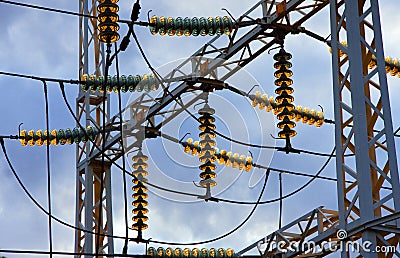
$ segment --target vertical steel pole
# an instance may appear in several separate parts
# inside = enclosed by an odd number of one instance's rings
[[[91,254],[96,251],[94,247],[99,246],[100,253],[113,254],[113,238],[109,237],[96,237],[95,234],[99,228],[101,234],[113,235],[112,214],[111,181],[110,166],[112,165],[107,161],[103,172],[101,164],[94,158],[89,158],[96,146],[101,148],[101,141],[105,141],[108,139],[101,139],[94,144],[89,141],[78,145],[77,150],[76,162],[77,166],[76,181],[76,226],[82,230],[76,230],[75,239],[75,251],[78,253],[84,253]],[[97,19],[94,18],[80,17],[79,43],[80,47],[79,56],[80,60],[79,67],[79,77],[90,72],[98,76],[104,73],[105,64],[104,53],[104,47],[98,39],[97,34]],[[101,125],[102,117],[106,115],[106,123],[108,123],[110,109],[109,96],[106,97],[106,106],[102,107],[103,95],[80,90],[76,103],[76,115],[82,126],[91,126],[101,130]],[[80,13],[95,16],[97,15],[97,4],[96,0],[79,0],[80,9]],[[101,180],[104,180],[104,186],[102,191],[99,189]],[[102,217],[100,220],[100,210],[102,209]],[[90,254],[85,257],[92,257]],[[104,193],[100,197],[100,192]]]
[[[400,211],[399,179],[393,131],[383,50],[378,1],[374,0],[331,0],[330,12],[331,16],[333,87],[334,97],[336,158],[339,220],[340,228],[350,231],[357,227],[380,217]],[[398,237],[394,232],[375,230],[371,228],[364,228],[359,232],[363,242],[370,242],[372,251],[378,246],[389,245],[398,245]],[[360,251],[363,257],[383,257],[384,254]],[[349,257],[349,250],[344,249],[341,257]],[[372,59],[376,57],[377,67],[371,65]],[[354,184],[346,184],[347,179],[356,180]],[[344,156],[346,154],[354,154],[353,158]],[[383,186],[391,188],[385,190]],[[400,223],[393,224],[398,227]]]

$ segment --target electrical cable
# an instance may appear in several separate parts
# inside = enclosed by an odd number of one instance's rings
[[[51,214],[36,200],[25,186],[16,171],[10,160],[5,146],[4,139],[0,137],[0,144],[8,165],[19,185],[24,192],[33,203],[38,208],[45,214],[48,216],[51,216],[52,219],[60,224],[72,229],[95,235],[96,233],[85,229],[79,228],[64,221],[58,218]],[[199,197],[197,194],[193,194],[181,192],[165,188],[150,183],[146,183],[155,188],[162,190],[167,191],[178,194],[182,194],[195,197]],[[105,234],[99,234],[104,237],[107,237],[126,240],[126,236],[121,236]],[[136,176],[126,170],[125,173],[132,177],[132,178],[136,178]],[[122,170],[122,167],[115,163],[118,168]],[[57,254],[56,251],[52,253]]]
[[[214,131],[217,135],[227,140],[244,146],[257,148],[262,149],[273,149],[278,150],[282,149],[281,147],[271,146],[267,146],[249,143],[244,142],[233,139],[216,131]],[[330,154],[317,152],[300,149],[298,149],[292,148],[290,152],[297,152],[307,154],[324,157],[329,157],[332,155]],[[344,157],[354,156],[354,154],[345,154]],[[336,155],[333,155],[333,157],[336,157]]]
[[[324,170],[332,158],[335,150],[335,148],[334,148],[331,153],[332,154],[325,162],[316,174],[308,181],[302,186],[299,188],[286,195],[281,198],[277,198],[259,202],[256,203],[261,204],[266,204],[286,199],[296,194],[304,189],[314,181]],[[237,204],[243,204],[250,205],[255,204],[254,202],[240,201],[231,200],[213,197],[213,201],[222,202],[232,203]],[[255,164],[254,167],[258,167],[262,169],[266,169],[267,168],[270,170],[274,170],[274,169],[267,167]]]
[[[307,177],[311,178],[315,177],[318,179],[324,180],[337,182],[337,179],[332,177],[328,177],[319,175],[312,175],[304,173],[286,170],[274,168],[272,167],[268,167],[271,171],[272,171],[280,173],[293,175],[298,176]],[[180,140],[173,137],[169,135],[165,134],[162,133],[161,136],[162,137],[166,139],[175,143],[180,143]],[[352,181],[346,180],[346,183],[355,183]],[[382,187],[389,190],[392,188],[388,188]],[[255,166],[259,166],[260,165],[255,164]],[[263,169],[266,168],[266,167],[263,167]],[[331,157],[335,157],[334,155]]]
[[[322,180],[335,181],[336,183],[337,179],[335,178],[328,177],[317,175],[311,175],[303,173],[286,170],[279,169],[270,167],[270,170],[287,174],[290,174],[300,176],[322,179]],[[183,195],[189,196],[198,197],[198,194],[194,194],[165,188],[148,182],[146,182],[146,184],[157,189],[168,192]],[[63,83],[60,83],[60,89],[65,103],[68,109],[75,120],[80,127],[83,128],[82,125],[80,125],[79,121],[73,112],[71,107],[66,97],[66,96],[64,88]],[[174,139],[174,137],[168,136],[164,134],[161,134],[161,136],[167,139],[176,143],[180,142],[179,141],[178,139]],[[114,165],[121,170],[124,171],[120,165],[114,162],[113,163]],[[125,172],[126,174],[127,172],[130,176],[135,178],[135,176],[130,173],[126,171]],[[346,183],[354,183],[354,182],[346,180]],[[273,200],[270,202],[274,202],[278,200]],[[94,147],[98,148],[95,144]],[[334,156],[330,156],[330,158],[332,157]],[[244,204],[248,204],[250,203],[246,203]]]
[[[60,224],[75,230],[79,230],[88,233],[95,234],[91,231],[79,228],[64,221],[56,217],[48,212],[32,195],[25,186],[20,178],[11,162],[7,153],[7,152],[3,138],[0,138],[0,144],[2,148],[3,153],[5,157],[9,167],[18,183],[24,192],[28,197],[35,205],[37,207],[45,214],[48,216],[51,216],[52,219]],[[124,239],[124,237],[115,236],[104,234],[101,235],[104,236],[111,237],[115,238]]]
[[[82,17],[94,19],[97,19],[97,16],[87,15],[89,14],[83,14],[75,12],[58,9],[41,6],[17,2],[5,0],[0,0],[0,3],[3,3],[17,6],[24,7],[46,11],[70,15]],[[145,26],[149,26],[149,22],[135,22],[136,25]],[[130,24],[131,22],[132,21],[122,20],[118,20],[119,24],[120,23]]]
[[[278,228],[281,229],[282,225],[282,221],[283,205],[283,198],[282,200],[283,194],[283,186],[282,177],[282,173],[279,173],[279,221]]]
[[[124,208],[125,230],[125,240],[122,253],[127,255],[128,249],[129,236],[128,215],[128,211],[127,190],[127,186],[126,173],[122,173],[123,181]],[[121,93],[122,92],[118,91],[118,105],[120,128],[121,139],[122,167],[122,171],[126,171],[126,167],[125,152],[124,144],[122,136],[123,134],[123,125],[122,108],[122,104]],[[115,55],[116,53],[115,59],[117,78],[117,82],[119,85],[119,64],[117,48],[117,43],[114,44],[115,50]]]
[[[51,254],[50,252],[46,251],[32,250],[22,250],[0,249],[0,253],[19,254],[40,255],[47,255]],[[57,251],[53,251],[55,252],[51,252],[55,255],[70,256],[79,256],[92,257],[96,255],[95,253],[81,253],[71,252]],[[109,257],[126,257],[145,258],[149,258],[145,255],[141,255],[113,254],[107,254],[105,253],[100,256]]]
[[[45,102],[45,111],[46,129],[47,135],[46,154],[47,176],[47,188],[48,210],[48,228],[49,244],[50,258],[54,257],[52,253],[53,251],[52,228],[52,218],[51,191],[51,180],[50,159],[50,146],[49,141],[50,137],[49,120],[49,111],[48,92],[47,85],[46,81],[42,81],[43,83]]]
[[[79,81],[65,80],[49,79],[49,81],[54,81],[59,82],[61,91],[65,102],[71,114],[75,119],[81,128],[84,128],[80,124],[73,112],[66,98],[64,87],[63,83],[79,83]],[[270,168],[272,171],[281,172],[294,175],[310,177],[332,181],[337,181],[337,179],[333,178],[320,176],[319,174],[315,175],[310,175],[302,173],[285,170],[278,169],[274,168]],[[146,183],[150,186],[160,190],[183,195],[197,197],[197,194],[188,193],[169,189],[149,183]],[[0,72],[2,74],[38,80],[39,77],[30,76]],[[242,204],[254,204],[254,202],[242,202],[238,201],[226,200],[221,199],[221,200],[229,203]],[[113,162],[116,167],[124,171],[122,167],[117,164]],[[124,172],[130,175],[130,176],[135,177],[127,171]],[[273,200],[268,201],[273,202],[279,200],[277,199]],[[355,183],[350,181],[346,181],[346,183]],[[107,157],[110,161],[112,160],[108,157]],[[44,78],[39,78],[42,79]]]
[[[47,78],[14,73],[4,72],[0,71],[0,74],[10,76],[30,79],[43,81],[44,80],[50,82],[56,82],[60,83],[61,82],[71,84],[77,84],[84,83],[83,81],[75,80],[67,80],[63,79]],[[266,146],[255,144],[242,142],[231,138],[217,131],[214,131],[217,135],[229,141],[245,146],[257,148],[272,149],[280,149],[280,147],[272,146]],[[300,149],[294,149],[293,147],[292,151],[300,152],[301,153],[313,155],[317,156],[328,157],[330,156],[330,154],[312,151]],[[325,118],[325,122],[330,124],[334,124],[334,121]],[[157,73],[152,66],[148,63],[149,67],[152,71]],[[354,156],[354,154],[346,154],[343,156],[347,157]],[[400,137],[400,135],[394,133],[394,137]],[[243,94],[237,92],[230,89],[232,91],[238,94],[243,95]],[[194,115],[191,117],[198,119]],[[168,90],[167,93],[171,94]],[[191,112],[188,109],[187,112]],[[397,133],[400,130],[396,130]],[[332,156],[336,158],[336,155]],[[142,51],[142,56],[144,53]],[[347,125],[350,127],[352,125]],[[138,45],[138,40],[137,43]]]
[[[179,245],[195,245],[209,243],[214,242],[221,239],[226,237],[232,234],[242,227],[251,217],[260,203],[260,200],[264,192],[268,178],[271,170],[267,169],[266,175],[263,187],[258,199],[255,205],[250,213],[242,223],[232,230],[221,236],[208,240],[199,242],[191,243],[174,243],[155,240],[149,240],[147,241],[160,244]],[[5,156],[8,163],[15,177],[23,189],[30,199],[34,202],[36,206],[40,208],[44,213],[49,214],[32,196],[23,184],[12,165],[7,154],[4,143],[4,139],[0,138],[0,142]],[[69,227],[79,230],[83,231],[88,232],[88,231],[80,229],[57,219],[58,222]],[[103,236],[111,237],[115,238],[124,239],[126,238],[119,236],[112,236],[104,234],[100,234]],[[98,255],[97,250],[95,255]],[[93,234],[95,233],[89,232]]]
[[[223,138],[229,141],[242,145],[250,147],[262,148],[267,149],[281,149],[280,147],[270,146],[265,146],[254,144],[242,142],[231,138],[215,130],[213,130],[214,133]],[[133,29],[132,31],[132,35],[139,50],[144,60],[148,66],[149,68],[155,75],[159,73],[153,68],[142,47]],[[190,112],[183,104],[179,102],[175,96],[173,96],[171,92],[166,88],[163,90],[178,104],[194,119],[198,122],[200,123],[200,122],[197,117]],[[329,157],[332,155],[330,154],[320,153],[311,151],[296,149],[292,148],[291,152],[292,151],[302,152],[306,154],[314,155],[318,156]],[[231,91],[244,96],[243,94],[238,92],[239,91],[232,90],[232,87],[228,87]],[[160,81],[158,82],[162,83],[162,77],[158,75],[158,76],[155,77]],[[352,156],[355,154],[346,154],[345,157],[348,156]]]
[[[12,77],[24,78],[29,79],[41,81],[52,82],[57,82],[57,83],[61,82],[71,84],[79,84],[84,83],[83,81],[75,80],[58,79],[52,78],[41,77],[28,75],[18,73],[14,73],[8,72],[0,71],[0,75],[4,75]],[[0,0],[1,1],[3,0]]]
[[[86,132],[76,116],[73,111],[66,97],[64,86],[62,82],[60,82],[60,88],[63,99],[71,115],[74,119],[79,127],[82,129],[85,134]],[[195,197],[198,197],[198,194],[187,193],[170,189],[165,188],[148,182],[143,182],[146,184],[157,189],[168,192],[183,195]],[[138,180],[138,178],[134,175],[126,170],[124,171],[122,167],[117,163],[107,156],[106,158],[114,165],[119,169],[130,176],[136,180]],[[96,143],[89,138],[87,137],[94,145],[93,145],[97,150],[101,151],[101,150],[96,144]]]
[[[99,254],[100,250],[100,232],[103,226],[103,203],[104,181],[104,177],[106,177],[105,164],[106,137],[106,133],[105,129],[106,125],[106,108],[107,110],[106,103],[107,93],[106,88],[108,77],[109,68],[111,64],[110,60],[111,48],[111,43],[107,41],[106,48],[106,62],[104,72],[103,94],[102,105],[103,109],[102,120],[102,131],[101,136],[102,136],[101,159],[101,164],[100,187],[100,205],[98,206],[99,210],[99,215],[97,228],[96,241],[96,258]]]
[[[0,72],[0,74],[16,77],[38,80],[46,80],[52,82],[58,82],[60,85],[60,89],[65,103],[69,110],[69,111],[74,118],[77,123],[83,131],[85,129],[80,123],[73,112],[71,107],[66,97],[64,86],[64,83],[77,84],[81,81],[73,80],[68,80],[49,78],[45,78],[20,74],[16,74],[5,72]],[[150,186],[160,190],[183,195],[196,197],[199,195],[195,194],[187,193],[166,188],[149,183],[146,183]],[[287,174],[309,177],[314,177],[308,174],[273,168],[270,169],[277,172],[283,172]],[[337,179],[329,177],[319,176],[316,178],[331,181],[337,181]],[[108,157],[107,157],[110,162],[111,160],[116,167],[123,171],[122,167],[118,165],[118,164],[114,162]],[[5,136],[2,138],[10,138],[10,136]],[[355,183],[350,181],[346,181],[346,183]],[[93,146],[100,150],[97,145]],[[125,171],[126,174],[130,172]],[[179,140],[175,141],[179,143]],[[391,188],[386,188],[389,190]]]
[[[265,178],[263,186],[256,203],[255,204],[255,205],[249,214],[242,223],[241,223],[236,227],[230,231],[225,234],[215,238],[205,241],[196,242],[192,243],[179,243],[171,242],[159,241],[150,239],[149,242],[160,244],[175,245],[194,245],[205,244],[217,241],[228,236],[232,234],[241,228],[251,217],[260,203],[260,199],[262,198],[270,173],[270,169],[267,169]]]
[[[37,201],[32,197],[23,184],[16,173],[8,157],[4,144],[4,141],[1,137],[0,140],[3,150],[4,154],[9,165],[21,187],[22,187],[25,192],[29,197],[43,212],[47,214],[47,211],[37,203]],[[62,224],[72,228],[93,234],[93,232],[92,232],[75,227],[58,219],[53,217],[56,221],[61,223]],[[124,239],[124,237],[117,236],[113,236],[102,234],[104,236],[122,239]],[[159,243],[173,244],[175,243],[170,243],[159,241],[153,240],[150,242]],[[266,202],[260,202],[260,197],[263,195],[261,194],[256,204],[261,204]],[[271,170],[272,169],[267,169],[268,175]],[[200,244],[205,242],[205,241],[200,242],[202,243],[197,243],[195,244]],[[127,172],[125,172],[132,176],[135,176],[131,174]],[[288,197],[286,196],[281,198],[284,199]],[[225,200],[219,199],[219,200],[223,201],[227,201]],[[265,183],[263,188],[264,189],[265,187]],[[209,243],[210,240],[206,242],[208,243]],[[266,179],[267,181],[267,177],[266,175]]]

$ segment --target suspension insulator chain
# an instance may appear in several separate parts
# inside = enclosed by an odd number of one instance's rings
[[[161,247],[156,249],[153,247],[149,247],[147,250],[147,255],[151,258],[237,258],[238,256],[233,249],[229,248],[225,249],[221,248],[215,249],[217,248],[209,248],[211,249],[204,248],[198,249],[200,248],[192,248],[194,249],[186,248],[182,249],[178,248],[173,249],[169,247],[165,249]]]
[[[291,95],[294,91],[293,87],[289,87],[293,84],[293,80],[289,78],[293,75],[293,71],[289,70],[293,65],[288,61],[292,58],[292,54],[287,53],[282,47],[279,52],[273,57],[276,62],[274,64],[274,68],[278,70],[273,74],[277,79],[275,80],[275,84],[278,88],[274,91],[278,95],[275,99],[276,105],[273,112],[277,113],[277,119],[282,121],[277,124],[277,127],[282,130],[278,134],[279,137],[285,139],[293,137],[296,135],[296,131],[292,129],[297,125],[294,121],[291,121],[295,118],[295,114],[293,111],[296,107],[291,103],[294,101],[294,97]]]
[[[247,172],[249,172],[252,168],[254,164],[253,162],[253,158],[250,156],[240,155],[237,153],[232,154],[232,152],[228,152],[225,150],[220,150],[217,148],[215,148],[215,152],[216,160],[219,164],[227,166],[232,166],[232,168],[236,168],[240,170],[244,170],[243,169]],[[189,138],[187,141],[182,143],[183,148],[185,153],[190,153],[194,156],[201,153],[200,152],[201,148],[199,146],[199,142],[197,141],[193,142],[193,138]]]
[[[387,57],[385,59],[385,67],[386,73],[390,74],[392,76],[396,76],[400,79],[400,60],[395,58]],[[373,69],[377,67],[377,61],[375,55],[371,54],[371,60],[369,61],[368,66],[369,69]],[[347,48],[348,46],[347,42],[345,41],[341,41],[340,43],[342,47]],[[339,51],[339,57],[345,57],[346,55],[344,51],[340,50]],[[329,48],[329,52],[332,53],[332,48]]]
[[[55,146],[59,144],[64,146],[66,143],[71,144],[75,143],[78,144],[82,142],[86,142],[89,140],[94,141],[96,137],[99,133],[99,130],[88,126],[85,131],[77,127],[72,130],[68,128],[65,130],[62,129],[58,130],[55,129],[49,132],[46,129],[45,131],[39,130],[35,131],[31,130],[27,132],[26,130],[22,130],[19,135],[19,138],[22,146],[34,146],[34,145],[38,146],[49,145],[51,144]]]
[[[148,168],[148,164],[146,162],[149,158],[143,154],[140,149],[134,157],[133,155],[132,161],[134,162],[132,166],[133,168],[133,174],[136,178],[132,179],[133,186],[132,189],[134,193],[131,197],[134,199],[132,203],[133,207],[134,207],[132,211],[133,215],[132,219],[134,223],[131,227],[138,232],[138,238],[142,238],[142,231],[148,228],[148,225],[144,222],[148,222],[148,217],[145,215],[149,212],[147,208],[148,204],[146,200],[148,197],[147,191],[147,187],[143,184],[148,181],[146,177],[149,173],[145,170]]]
[[[214,139],[217,135],[213,132],[216,128],[214,123],[216,119],[212,116],[215,114],[215,110],[205,103],[205,106],[199,110],[200,117],[199,118],[200,124],[198,129],[202,132],[199,134],[200,140],[199,145],[200,149],[199,156],[199,161],[204,164],[199,166],[201,171],[200,176],[202,179],[199,184],[203,187],[207,187],[209,183],[211,187],[215,187],[216,183],[213,179],[218,175],[215,172],[216,166],[214,163],[216,160],[216,151],[215,149],[216,143]]]
[[[295,122],[301,121],[310,125],[314,125],[317,127],[321,127],[324,122],[324,115],[322,111],[317,111],[313,109],[311,110],[307,107],[303,108],[302,106],[296,106],[292,111],[295,115]],[[275,101],[274,97],[270,97],[266,94],[261,95],[261,91],[256,91],[254,95],[249,95],[250,100],[253,107],[257,107],[258,106],[260,110],[264,109],[268,112],[274,111],[274,115],[278,115],[278,111],[277,107],[278,105]]]
[[[98,20],[99,40],[105,43],[112,43],[118,41],[120,37],[118,32],[119,26],[117,23],[119,19],[118,12],[119,8],[117,4],[118,0],[98,0],[99,4],[98,3],[97,9],[99,13],[98,16]]]
[[[234,26],[232,21],[230,17],[226,16],[220,17],[218,16],[214,18],[209,16],[208,18],[202,17],[198,18],[196,17],[192,18],[186,17],[187,18],[176,17],[178,18],[169,17],[167,18],[163,16],[160,17],[156,16],[152,16],[150,19],[150,30],[153,35],[158,34],[162,36],[166,35],[171,36],[200,36],[198,35],[205,36],[221,35],[224,34],[229,35],[232,31]]]
[[[115,92],[115,93],[122,92],[124,93],[129,92],[133,92],[135,91],[140,92],[144,91],[146,92],[157,91],[159,87],[159,83],[154,75],[155,74],[146,74],[142,76],[138,75],[131,75],[127,76],[123,75],[118,78],[117,76],[108,76],[106,85],[105,89],[108,93]],[[103,92],[104,82],[104,76],[99,76],[83,74],[81,78],[81,89],[86,92],[90,91],[93,92]]]

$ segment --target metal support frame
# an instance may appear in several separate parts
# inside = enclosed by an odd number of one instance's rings
[[[324,207],[319,207],[293,221],[282,228],[274,232],[259,240],[237,253],[238,256],[244,258],[251,257],[245,254],[256,247],[261,257],[283,257],[287,258],[298,257],[322,257],[345,248],[347,243],[343,243],[338,232],[340,215],[338,211],[325,209]],[[365,228],[370,228],[374,230],[378,230],[394,232],[399,232],[399,228],[387,228],[379,225],[388,224],[393,221],[400,218],[400,212],[392,214],[368,222],[347,232],[348,240],[355,241],[348,245],[350,251],[361,250],[363,243],[356,242],[359,238],[360,229]],[[399,257],[398,251],[394,256]],[[392,257],[392,253],[386,256]]]
[[[95,248],[99,245],[99,254],[113,254],[113,238],[103,236],[97,237],[94,233],[99,232],[104,235],[113,235],[112,212],[111,185],[110,163],[105,162],[103,172],[101,162],[89,156],[96,147],[89,140],[88,142],[77,145],[76,158],[77,167],[76,182],[76,227],[83,230],[76,230],[75,241],[75,251],[78,253],[86,253],[88,254],[96,252]],[[79,55],[80,59],[79,68],[79,76],[89,73],[92,68],[94,74],[98,75],[102,74],[105,66],[104,53],[104,47],[98,39],[97,34],[97,19],[79,17],[80,26],[79,35],[80,48]],[[95,128],[100,129],[103,116],[105,116],[108,124],[109,120],[110,105],[108,95],[106,98],[106,104],[103,108],[103,98],[102,94],[86,93],[80,90],[76,103],[76,115],[80,122],[84,126],[91,126]],[[83,14],[96,16],[97,8],[96,0],[79,0],[80,12]],[[101,142],[108,139],[104,139],[99,138],[95,144],[101,148]],[[101,180],[103,180],[104,185],[103,190],[100,190]],[[103,192],[102,196],[99,195]],[[100,213],[102,214],[101,220]]]
[[[163,96],[156,101],[144,95],[125,109],[131,109],[133,123],[124,125],[125,132],[135,134],[145,123],[158,130],[181,112],[200,98],[200,94],[196,94],[192,84],[187,80],[209,75],[218,68],[220,73],[216,79],[224,81],[275,44],[280,44],[287,34],[300,32],[302,24],[330,3],[331,12],[333,80],[334,89],[336,150],[337,164],[339,212],[331,211],[319,208],[279,230],[268,237],[290,241],[303,241],[312,239],[318,242],[335,237],[338,229],[345,229],[348,233],[348,239],[370,241],[375,245],[393,245],[398,247],[399,242],[398,229],[400,225],[399,219],[400,189],[386,77],[379,17],[379,9],[377,0],[318,0],[292,0],[278,3],[279,7],[275,12],[275,1],[262,0],[241,16],[238,22],[247,22],[247,26],[240,29],[240,34],[235,31],[228,38],[216,36],[170,73],[163,77]],[[91,216],[95,204],[89,203],[96,194],[92,192],[94,186],[91,162],[102,154],[88,143],[77,148],[77,226],[93,231],[93,222],[97,219]],[[88,53],[90,44],[94,49],[96,73],[100,72],[102,49],[96,38],[95,20],[88,23],[89,19],[81,17],[81,59],[80,74],[88,72]],[[90,124],[99,127],[101,112],[99,96],[81,93],[77,103],[77,114],[81,117],[86,116],[86,125]],[[106,148],[114,161],[120,157],[120,134],[109,132],[106,138]],[[76,240],[76,251],[92,251],[93,240],[91,235],[78,230]],[[105,191],[107,222],[105,232],[112,233],[110,188]],[[81,0],[81,13],[94,15],[96,1],[92,0],[92,9],[88,8],[88,0]],[[368,64],[373,54],[376,58],[378,67],[368,71]],[[183,74],[181,68],[188,64],[193,66],[192,74]],[[112,239],[102,241],[103,246],[108,246],[109,253],[113,252]],[[180,96],[184,94],[193,94],[185,103]],[[262,13],[263,18],[253,20],[254,12]],[[300,252],[289,252],[284,256],[292,258]],[[355,183],[349,184],[345,183],[349,177],[356,179]],[[379,254],[361,253],[362,256],[374,257]],[[340,40],[347,40],[348,48],[340,44]],[[241,255],[257,245],[253,245],[240,252]],[[109,105],[103,114],[109,116]],[[109,120],[108,127],[115,122],[114,118]],[[349,252],[343,252],[342,257],[349,257]],[[323,256],[330,251],[326,251],[315,255]],[[267,256],[277,253],[276,251],[263,254]],[[344,155],[351,153],[356,155],[352,158]],[[392,257],[393,253],[378,255]],[[207,62],[206,69],[199,69]],[[144,140],[140,136],[137,141]],[[185,78],[184,82],[176,83]]]
[[[194,79],[201,77],[210,76],[222,81],[226,80],[263,53],[273,46],[280,42],[282,38],[291,33],[298,33],[301,29],[301,25],[315,14],[329,4],[329,0],[311,1],[313,0],[293,0],[286,4],[283,12],[279,13],[275,11],[275,1],[266,1],[264,0],[257,3],[242,15],[238,22],[253,24],[239,29],[240,33],[234,32],[229,37],[223,36],[216,36],[179,65],[169,73],[162,78],[164,90],[162,97],[152,102],[148,101],[139,105],[139,110],[145,112],[146,116],[140,121],[135,121],[139,125],[147,121],[155,128],[160,129],[185,109],[181,107],[194,104],[200,95],[194,91],[191,84],[186,81],[189,79]],[[120,134],[115,134],[115,136],[109,138],[106,144],[106,149],[119,149],[114,146],[119,144]],[[185,94],[191,94],[184,103],[180,96]],[[95,149],[90,157],[94,158],[101,154]],[[191,73],[184,72],[186,66],[192,66]],[[255,19],[250,16],[259,16],[260,14],[264,15],[262,19]],[[173,108],[166,112],[165,109],[171,105],[171,103],[175,103]],[[213,73],[218,69],[218,76],[213,76]],[[113,158],[119,159],[118,151]],[[177,99],[181,104],[176,104]],[[135,101],[131,104],[135,105]],[[177,82],[186,80],[180,83]]]
[[[201,94],[196,93],[187,82],[180,83],[177,87],[174,82],[184,79],[206,76],[217,69],[222,70],[216,79],[225,80],[278,42],[287,34],[298,31],[302,23],[329,4],[328,0],[315,1],[309,0],[292,0],[285,7],[282,13],[275,13],[274,1],[260,1],[241,16],[240,21],[249,23],[254,25],[241,28],[241,37],[235,31],[229,38],[216,36],[170,73],[164,77],[164,95],[154,103],[153,99],[144,101],[140,99],[138,107],[135,102],[126,108],[136,108],[136,114],[143,112],[147,115],[135,122],[133,126],[129,128],[130,132],[136,131],[146,122],[158,130],[176,116],[198,100]],[[76,226],[94,233],[93,225],[97,225],[98,219],[93,211],[96,206],[93,202],[95,195],[93,188],[96,179],[93,174],[92,161],[99,158],[102,153],[89,142],[79,145],[77,151]],[[103,48],[96,36],[96,20],[80,17],[80,76],[85,73],[89,73],[89,58],[94,58],[94,72],[99,76],[104,66]],[[85,120],[86,126],[90,125],[100,128],[101,115],[107,115],[107,127],[113,125],[118,118],[118,113],[113,119],[108,119],[109,113],[109,104],[108,99],[105,113],[100,104],[102,101],[101,96],[96,94],[80,92],[77,101],[77,116]],[[106,136],[106,149],[113,162],[121,156],[121,134],[109,131]],[[85,252],[89,253],[93,251],[93,234],[77,230],[76,235],[75,248],[76,252]],[[111,189],[108,184],[105,184],[104,194],[107,201],[104,208],[106,217],[103,221],[104,232],[112,235]],[[96,0],[80,0],[80,12],[96,16]],[[113,240],[109,238],[101,238],[100,248],[108,246],[108,253],[113,253]],[[192,66],[192,74],[183,74],[181,68],[188,64]],[[255,12],[262,13],[263,19],[255,20],[251,17]],[[184,102],[180,97],[185,93],[193,95]],[[163,110],[173,103],[169,111]],[[201,66],[208,62],[205,71]],[[125,150],[135,147],[135,142]],[[101,147],[101,138],[96,144]],[[174,103],[177,99],[180,104]]]
[[[359,226],[380,217],[396,213],[400,210],[400,187],[389,99],[382,40],[378,0],[331,0],[331,14],[333,81],[335,116],[336,162],[338,182],[339,227],[349,232],[354,236],[361,237],[363,242],[371,241],[373,250],[376,246],[399,245],[399,235],[392,231],[375,230],[371,228],[363,228]],[[393,253],[383,254],[360,252],[363,257],[392,257]],[[381,226],[400,228],[400,219]],[[377,60],[377,67],[373,69],[368,69],[373,54]],[[348,257],[350,252],[343,250],[342,257]],[[352,185],[345,182],[350,178],[356,181]],[[348,46],[341,45],[340,41],[347,41]],[[345,154],[355,154],[354,157],[345,157]],[[392,189],[384,189],[383,185]],[[353,231],[357,226],[359,230]]]
[[[336,232],[336,227],[339,223],[338,218],[338,212],[319,207],[306,214],[278,230],[268,235],[237,253],[241,257],[245,257],[245,253],[255,248],[257,248],[261,256],[266,257],[272,257],[275,255],[284,255],[284,257],[296,257],[301,254],[306,252],[310,254],[310,256],[325,255],[329,253],[329,250],[320,250],[315,247],[320,244],[326,239],[334,239]]]

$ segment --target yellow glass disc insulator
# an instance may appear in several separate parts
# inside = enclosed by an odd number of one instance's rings
[[[19,135],[21,145],[23,146],[27,146],[28,142],[27,138],[27,134],[26,130],[22,130]]]
[[[43,135],[42,130],[38,130],[37,132],[36,130],[36,138],[37,136],[36,145],[38,146],[42,146],[44,142],[43,139]]]
[[[253,165],[253,158],[251,157],[247,157],[246,160],[245,167],[245,171],[248,172],[252,169]]]
[[[297,134],[296,131],[292,130],[289,126],[285,126],[282,131],[281,130],[278,134],[279,137],[284,139],[288,138],[292,138],[293,137]]]

